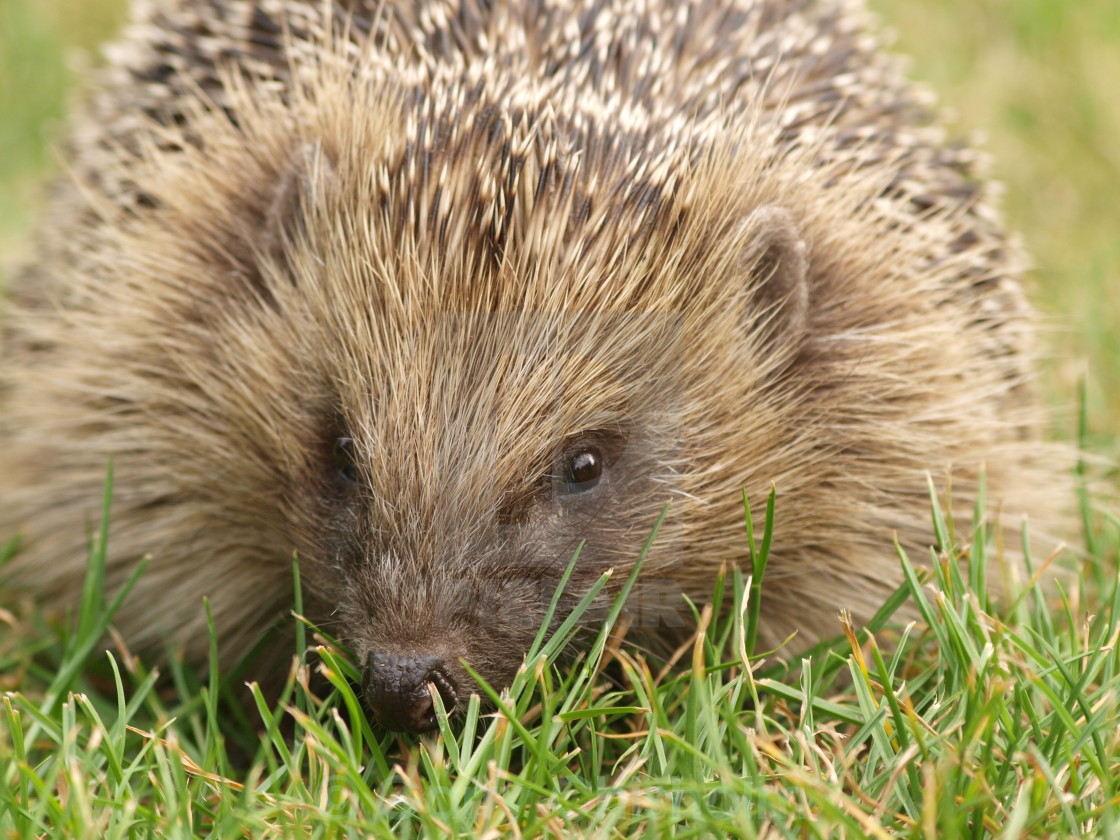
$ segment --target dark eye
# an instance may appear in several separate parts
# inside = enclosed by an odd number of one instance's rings
[[[341,437],[335,441],[332,457],[334,465],[340,478],[351,485],[360,479],[355,458],[353,438]]]
[[[598,485],[601,479],[603,470],[603,462],[600,453],[594,449],[588,449],[570,455],[566,457],[563,476],[566,492],[573,494],[583,493],[593,489]]]

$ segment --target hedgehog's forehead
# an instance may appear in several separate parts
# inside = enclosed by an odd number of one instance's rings
[[[672,375],[657,349],[631,347],[630,352],[618,352],[618,344],[636,341],[640,332],[664,328],[671,339],[673,326],[658,316],[598,317],[569,313],[519,313],[444,313],[423,320],[412,332],[393,332],[394,326],[382,324],[387,349],[374,354],[371,368],[342,372],[348,378],[339,395],[345,422],[380,474],[395,476],[399,469],[459,474],[470,465],[470,475],[491,474],[500,476],[502,485],[532,477],[531,470],[547,466],[565,441],[596,430],[631,430],[635,417],[650,417],[663,408],[673,389],[664,380]],[[423,466],[401,465],[402,453],[422,453]]]
[[[673,349],[683,341],[680,317],[658,313],[520,312],[433,312],[408,319],[378,319],[364,335],[376,334],[378,349],[372,354],[366,345],[354,348],[360,363],[346,368],[357,373],[347,385],[348,394],[360,401],[369,393],[381,413],[391,406],[407,415],[423,403],[434,422],[485,424],[493,412],[516,414],[550,425],[585,427],[623,423],[672,367]]]

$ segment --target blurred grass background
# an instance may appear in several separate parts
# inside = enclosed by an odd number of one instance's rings
[[[913,57],[909,75],[932,86],[949,115],[951,135],[979,132],[993,160],[992,173],[1007,186],[1003,207],[1012,227],[1023,234],[1036,267],[1029,281],[1034,298],[1049,318],[1048,391],[1059,412],[1060,433],[1072,435],[1076,420],[1076,385],[1083,377],[1088,385],[1090,420],[1097,448],[1116,454],[1120,419],[1120,30],[1120,0],[870,0],[886,28],[897,35],[895,49]],[[42,180],[59,166],[52,146],[74,85],[100,57],[97,48],[121,25],[125,7],[123,0],[0,0],[0,258],[9,259],[22,253],[41,200]]]
[[[42,197],[43,178],[59,169],[58,156],[52,143],[57,138],[75,83],[79,83],[94,61],[100,60],[99,45],[111,37],[125,19],[126,4],[120,0],[0,0],[0,258],[6,259],[22,251]]]
[[[909,75],[932,86],[950,117],[952,134],[976,132],[983,138],[982,147],[993,157],[991,173],[1006,186],[1002,207],[1011,227],[1022,234],[1035,268],[1028,280],[1032,297],[1048,318],[1048,392],[1059,411],[1060,432],[1071,437],[1076,424],[1077,382],[1086,381],[1095,449],[1120,455],[1120,94],[1120,0],[869,0],[886,27],[898,36],[893,48],[914,58]]]

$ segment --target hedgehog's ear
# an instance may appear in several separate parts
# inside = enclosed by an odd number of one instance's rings
[[[282,260],[286,244],[303,237],[306,233],[308,208],[329,190],[335,179],[334,165],[319,141],[300,145],[291,156],[285,168],[280,172],[268,204],[265,209],[261,244],[266,253]]]
[[[787,209],[774,205],[765,205],[752,212],[744,224],[742,241],[746,244],[745,264],[750,272],[749,318],[755,329],[761,328],[768,344],[775,348],[797,347],[806,331],[809,312],[808,266],[808,248],[792,215]]]

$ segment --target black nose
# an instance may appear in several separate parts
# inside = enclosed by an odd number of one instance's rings
[[[368,657],[363,682],[363,691],[366,702],[379,724],[387,729],[419,733],[437,728],[434,706],[428,687],[429,682],[436,686],[446,710],[450,714],[455,708],[457,700],[456,684],[446,671],[441,658],[386,654],[374,650]]]

